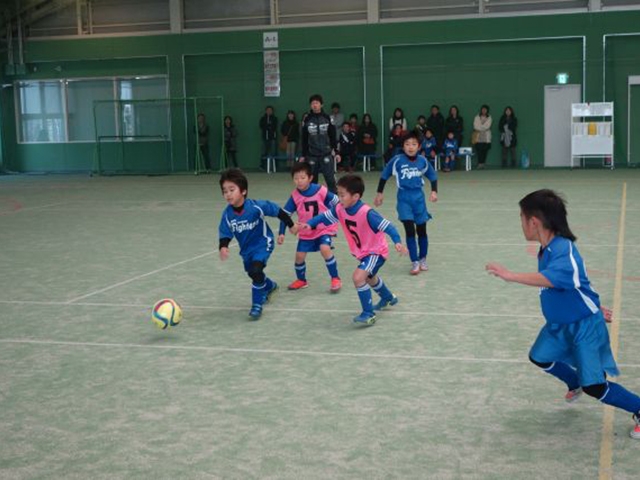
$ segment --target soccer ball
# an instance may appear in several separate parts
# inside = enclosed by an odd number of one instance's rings
[[[154,305],[152,313],[152,321],[157,327],[164,330],[170,327],[176,326],[182,321],[182,310],[179,304],[174,299],[162,299]]]

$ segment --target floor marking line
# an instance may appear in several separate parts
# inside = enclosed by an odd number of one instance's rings
[[[622,277],[624,261],[624,246],[627,192],[627,184],[625,181],[622,186],[622,192],[620,210],[618,244],[616,260],[616,271],[613,301],[613,320],[610,326],[610,336],[611,348],[615,359],[618,355],[619,339],[619,332],[622,298]],[[604,406],[604,413],[601,438],[599,465],[599,480],[609,480],[613,478],[613,424],[615,412],[614,408],[610,406]]]
[[[213,255],[213,250],[200,255],[163,267],[147,273],[136,276],[124,281],[111,285],[64,302],[66,304],[71,304],[83,299],[127,284],[132,282],[158,273],[199,259],[208,256]]]
[[[384,315],[414,315],[437,316],[484,317],[489,318],[493,317],[500,318],[535,318],[542,319],[540,313],[534,312],[527,314],[503,313],[465,312],[456,312],[420,310],[402,310],[393,309],[384,311]],[[150,308],[150,305],[134,303],[87,302],[73,302],[75,303],[48,301],[12,300],[0,300],[0,304],[15,305],[60,306],[78,306],[101,307],[124,308]],[[306,313],[310,312],[339,313],[352,314],[354,309],[322,309],[300,308],[283,308],[270,306],[267,310],[277,312],[293,312]],[[189,305],[181,304],[183,310],[217,310],[242,311],[247,310],[248,306],[199,305]],[[626,321],[636,321],[640,322],[640,317],[625,317]]]
[[[343,352],[334,352],[303,350],[292,350],[249,348],[241,348],[206,346],[188,345],[153,345],[97,342],[80,342],[15,338],[17,339],[0,339],[0,344],[45,345],[60,346],[143,349],[195,351],[227,353],[272,354],[279,355],[297,355],[323,357],[367,358],[376,359],[418,360],[441,361],[453,361],[473,363],[496,363],[519,364],[530,364],[529,360],[473,357],[438,356],[432,355],[384,354]],[[640,368],[638,364],[620,365],[629,368]]]

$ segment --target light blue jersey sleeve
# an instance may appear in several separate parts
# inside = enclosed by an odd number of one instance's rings
[[[371,209],[367,214],[367,220],[370,226],[375,233],[377,233],[381,231],[385,233],[390,236],[394,244],[401,243],[401,238],[399,233],[390,221],[381,216],[377,211]]]
[[[227,238],[231,239],[235,238],[234,237],[233,233],[229,227],[227,220],[226,212],[224,212],[221,219],[219,227],[219,239]]]
[[[423,171],[423,175],[428,178],[429,181],[432,182],[436,181],[438,178],[437,172],[430,162],[425,159],[426,167]]]
[[[281,209],[279,205],[271,201],[265,200],[254,200],[255,205],[262,210],[265,216],[277,217]]]
[[[389,179],[393,174],[393,172],[394,166],[398,159],[397,155],[390,160],[384,168],[381,174],[381,179],[385,180],[385,181]]]
[[[325,225],[331,225],[339,222],[335,206],[334,206],[325,212],[314,217],[309,220],[308,224],[311,228],[315,228],[321,223]]]
[[[282,209],[290,216],[292,216],[296,211],[296,206],[292,196],[290,196],[285,205]],[[279,235],[281,235],[285,234],[286,229],[286,225],[281,220],[279,228]]]
[[[556,242],[552,250],[549,250],[549,260],[544,269],[539,272],[550,281],[554,288],[563,289],[567,290],[576,288],[576,282],[575,278],[578,269],[584,269],[580,258],[580,265],[577,264],[576,257],[569,254],[570,242]],[[573,262],[576,262],[575,269]]]

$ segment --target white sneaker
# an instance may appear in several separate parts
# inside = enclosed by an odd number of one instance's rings
[[[426,259],[427,258],[424,258],[419,261],[419,267],[420,271],[428,271],[429,269]]]
[[[413,275],[418,275],[420,272],[420,263],[417,261],[413,262],[412,263],[412,267],[410,271],[410,274]]]
[[[633,418],[635,422],[635,426],[630,432],[630,437],[637,440],[640,440],[640,412],[637,414],[633,414]]]

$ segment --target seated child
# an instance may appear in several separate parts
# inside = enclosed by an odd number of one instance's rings
[[[422,139],[421,150],[422,155],[424,155],[426,159],[428,159],[432,166],[435,168],[436,164],[436,159],[438,152],[437,140],[434,135],[432,130],[428,127],[425,132],[424,138]]]
[[[443,172],[448,172],[456,169],[456,158],[458,151],[458,144],[457,140],[454,135],[455,132],[449,131],[445,140],[443,144],[444,155],[445,155],[444,161]]]

